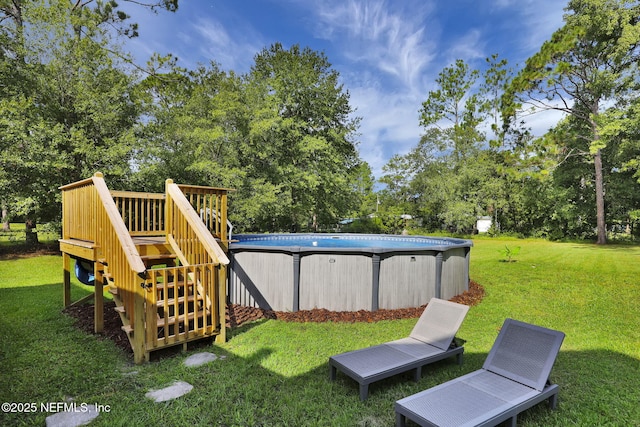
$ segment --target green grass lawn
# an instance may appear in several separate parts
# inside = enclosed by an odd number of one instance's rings
[[[177,352],[137,367],[131,363],[132,358],[112,343],[74,329],[72,319],[62,313],[61,257],[52,256],[0,260],[0,402],[44,403],[69,401],[108,405],[109,412],[102,413],[91,425],[102,426],[122,425],[319,426],[393,426],[395,400],[480,368],[504,319],[509,317],[564,331],[566,337],[551,378],[561,386],[558,410],[550,411],[543,403],[519,416],[520,426],[640,426],[640,324],[637,307],[640,302],[640,247],[549,242],[540,240],[505,240],[477,239],[471,253],[471,278],[486,287],[486,299],[470,310],[458,336],[466,340],[464,363],[459,367],[453,360],[440,362],[424,369],[422,379],[415,384],[408,373],[370,386],[370,399],[360,403],[357,383],[339,373],[337,382],[329,382],[327,359],[333,354],[407,336],[416,319],[352,324],[314,324],[259,321],[231,331],[228,342],[218,346],[208,343],[183,354]],[[193,384],[193,392],[170,402],[155,404],[143,397],[146,392],[172,384],[177,379]],[[47,414],[38,411],[28,414],[0,413],[0,425],[43,425]],[[196,351],[210,351],[224,358],[198,368],[185,368],[181,362]],[[522,247],[512,263],[502,262],[504,245]],[[72,293],[74,300],[91,292],[89,288],[74,282]]]

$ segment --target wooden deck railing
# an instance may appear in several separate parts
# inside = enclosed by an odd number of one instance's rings
[[[197,186],[179,185],[179,188],[206,226],[210,233],[216,238],[220,240],[223,245],[227,245],[229,239],[227,217],[227,197],[228,189]]]
[[[157,236],[165,234],[165,226],[164,222],[165,208],[165,195],[163,194],[122,191],[111,191],[114,202],[129,232],[133,236]]]
[[[143,275],[146,270],[141,258],[107,187],[102,174],[98,172],[91,178],[61,187],[63,200],[63,239],[73,239],[94,242],[102,253],[113,253],[122,258],[120,265],[123,270],[130,269],[136,274]]]
[[[225,301],[225,295],[220,295],[220,288],[218,284],[218,268],[213,264],[202,264],[149,270],[150,278],[147,283],[153,285],[148,294],[147,304],[157,310],[147,310],[146,329],[146,338],[145,342],[147,351],[208,336],[224,337],[224,311],[220,313],[220,305],[210,303],[214,301]]]
[[[167,239],[184,267],[196,269],[185,273],[183,279],[193,284],[193,295],[200,300],[197,305],[188,305],[189,313],[184,313],[184,334],[198,334],[210,327],[217,331],[216,340],[223,343],[226,339],[225,330],[226,289],[226,266],[229,262],[227,255],[222,249],[180,187],[167,179],[166,186],[166,216],[165,220]],[[211,316],[211,326],[205,321],[201,328],[198,323],[201,318],[197,312],[198,307],[204,308],[206,312],[206,317]],[[175,330],[166,332],[175,334]],[[189,319],[196,323],[188,323]],[[224,217],[226,221],[226,208]]]
[[[93,242],[95,241],[96,227],[96,216],[93,214],[96,209],[98,196],[94,184],[94,177],[83,180],[61,187],[62,193],[62,206],[63,210],[62,219],[62,239],[72,239]],[[77,212],[85,212],[86,214],[79,218]]]
[[[183,255],[189,264],[203,264],[210,263],[227,265],[229,260],[224,252],[191,203],[178,185],[174,184],[170,179],[166,181],[166,210],[167,214],[166,223],[166,230],[169,241],[179,255]],[[223,218],[226,220],[226,213]]]

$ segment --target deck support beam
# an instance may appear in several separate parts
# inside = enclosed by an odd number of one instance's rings
[[[219,264],[216,269],[218,275],[217,279],[218,289],[218,319],[214,319],[214,321],[219,321],[219,332],[215,337],[215,342],[219,344],[226,342],[226,320],[227,288],[226,284],[227,280],[227,266],[223,264]]]
[[[66,309],[71,303],[70,280],[70,266],[71,258],[68,253],[64,252],[62,253],[63,267],[63,305]]]
[[[103,333],[104,329],[104,305],[103,282],[103,274],[101,266],[96,262],[94,262],[94,332],[98,334],[99,333]]]

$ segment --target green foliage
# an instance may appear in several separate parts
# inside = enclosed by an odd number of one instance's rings
[[[349,95],[338,82],[338,73],[330,68],[330,64],[324,55],[295,45],[286,51],[280,44],[274,44],[257,55],[248,79],[249,90],[255,103],[251,108],[260,112],[256,121],[251,121],[250,144],[255,147],[259,143],[257,153],[250,153],[246,166],[252,168],[255,174],[279,187],[279,197],[290,203],[288,215],[269,215],[260,219],[263,226],[275,220],[281,229],[296,230],[310,222],[313,230],[320,224],[335,224],[339,218],[359,207],[358,194],[354,193],[351,181],[359,175],[360,161],[352,139],[359,120],[349,118],[353,111],[349,104]]]
[[[640,232],[632,212],[640,209],[640,127],[638,2],[634,0],[570,0],[564,23],[515,76],[506,61],[493,54],[480,69],[459,59],[441,70],[421,107],[419,122],[425,133],[409,154],[394,156],[384,168],[384,189],[375,195],[371,170],[357,153],[357,131],[359,124],[339,75],[324,54],[295,44],[286,50],[279,42],[260,50],[246,76],[222,71],[214,62],[189,70],[178,67],[176,57],[152,55],[144,73],[121,48],[123,38],[136,37],[140,29],[114,0],[78,2],[58,0],[0,2],[0,201],[11,217],[27,220],[26,236],[38,221],[59,221],[59,186],[103,171],[114,188],[162,191],[165,180],[235,189],[230,198],[230,218],[239,231],[332,230],[342,218],[363,218],[377,210],[379,217],[356,222],[349,227],[384,232],[402,232],[397,214],[412,214],[428,230],[470,233],[478,215],[492,215],[505,233],[558,239],[599,237],[629,229],[632,235]],[[533,109],[558,109],[569,116],[541,138],[533,138],[521,119]],[[178,0],[127,3],[157,11],[177,11]]]
[[[353,139],[358,120],[352,118],[348,95],[338,82],[338,75],[323,54],[295,46],[286,51],[279,43],[258,53],[250,74],[241,77],[220,71],[215,64],[192,71],[177,68],[173,62],[156,58],[156,67],[169,69],[164,75],[151,75],[139,87],[146,100],[147,120],[138,132],[149,144],[137,153],[138,172],[135,181],[156,188],[169,176],[176,182],[235,188],[229,207],[231,221],[242,231],[318,230],[324,226],[335,226],[341,218],[360,210],[366,194],[372,194],[371,170],[360,160]]]
[[[605,243],[607,230],[636,227],[628,212],[640,208],[638,180],[640,161],[638,139],[640,33],[637,23],[639,3],[631,0],[576,0],[569,2],[565,22],[515,76],[505,61],[494,55],[487,59],[483,73],[460,60],[443,69],[436,79],[436,89],[429,92],[421,110],[420,124],[426,129],[421,141],[409,154],[392,158],[383,170],[385,174],[380,181],[387,186],[381,193],[382,207],[395,205],[420,218],[425,228],[459,233],[472,231],[476,216],[491,215],[500,223],[502,232],[528,236],[543,236],[554,239],[596,239]],[[544,110],[557,110],[566,114],[565,119],[543,136],[534,138],[524,124],[524,116]]]
[[[381,234],[385,234],[385,228],[382,221],[381,217],[377,216],[364,216],[366,217],[356,218],[351,222],[341,227],[342,232],[350,233]]]
[[[501,233],[500,227],[496,223],[495,221],[492,221],[490,226],[488,230],[487,231],[487,235],[491,237],[496,237],[500,235]]]
[[[515,257],[520,253],[521,248],[520,246],[510,247],[506,245],[503,249],[499,249],[498,252],[504,257],[504,261],[507,262],[514,262],[516,261]]]
[[[113,38],[113,32],[130,37],[137,35],[137,26],[127,24],[128,16],[119,10],[115,1],[95,2],[69,2],[65,0],[2,2],[0,6],[0,37],[3,42],[3,52],[0,56],[0,148],[0,205],[14,215],[22,216],[28,224],[59,219],[60,211],[58,186],[87,177],[100,170],[110,177],[112,182],[122,182],[129,171],[129,162],[135,142],[132,125],[139,119],[140,112],[133,90],[133,83],[137,77],[121,61],[129,61]],[[159,3],[149,3],[148,7],[175,10],[178,0],[165,0]],[[31,227],[26,227],[27,236],[31,235]]]
[[[508,121],[516,116],[521,106],[528,103],[533,110],[557,110],[569,115],[572,128],[561,139],[566,142],[561,163],[570,156],[584,156],[593,169],[595,216],[599,243],[606,243],[606,221],[604,183],[606,170],[603,166],[604,151],[612,142],[609,135],[622,127],[614,114],[607,114],[607,109],[623,110],[638,97],[637,88],[640,33],[637,27],[637,17],[640,6],[635,0],[573,0],[568,3],[565,25],[554,33],[549,41],[545,42],[538,53],[527,60],[525,67],[512,82],[505,96],[505,115]]]
[[[478,216],[496,212],[512,214],[516,211],[517,196],[522,193],[514,191],[524,180],[521,170],[528,166],[512,164],[529,158],[522,146],[527,134],[513,132],[509,135],[498,131],[500,95],[510,75],[505,62],[495,55],[487,59],[487,68],[482,76],[479,70],[471,70],[464,61],[459,60],[449,67],[445,67],[436,80],[437,89],[428,93],[428,98],[423,104],[420,123],[426,128],[419,144],[407,155],[394,157],[383,169],[385,174],[380,181],[388,185],[384,191],[383,206],[400,206],[409,213],[420,218],[424,226],[433,230],[444,229],[454,233],[470,233],[474,228]],[[483,125],[490,122],[493,133],[490,145],[482,143],[487,139]],[[482,77],[481,85],[476,83]]]

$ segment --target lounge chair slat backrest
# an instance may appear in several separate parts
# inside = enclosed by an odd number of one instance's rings
[[[436,298],[432,298],[418,320],[411,333],[410,337],[432,345],[443,350],[447,350],[461,325],[470,307],[468,306]]]
[[[483,366],[487,370],[503,376],[540,391],[544,388],[564,338],[565,334],[561,332],[525,323],[511,319],[506,319],[500,332]]]

